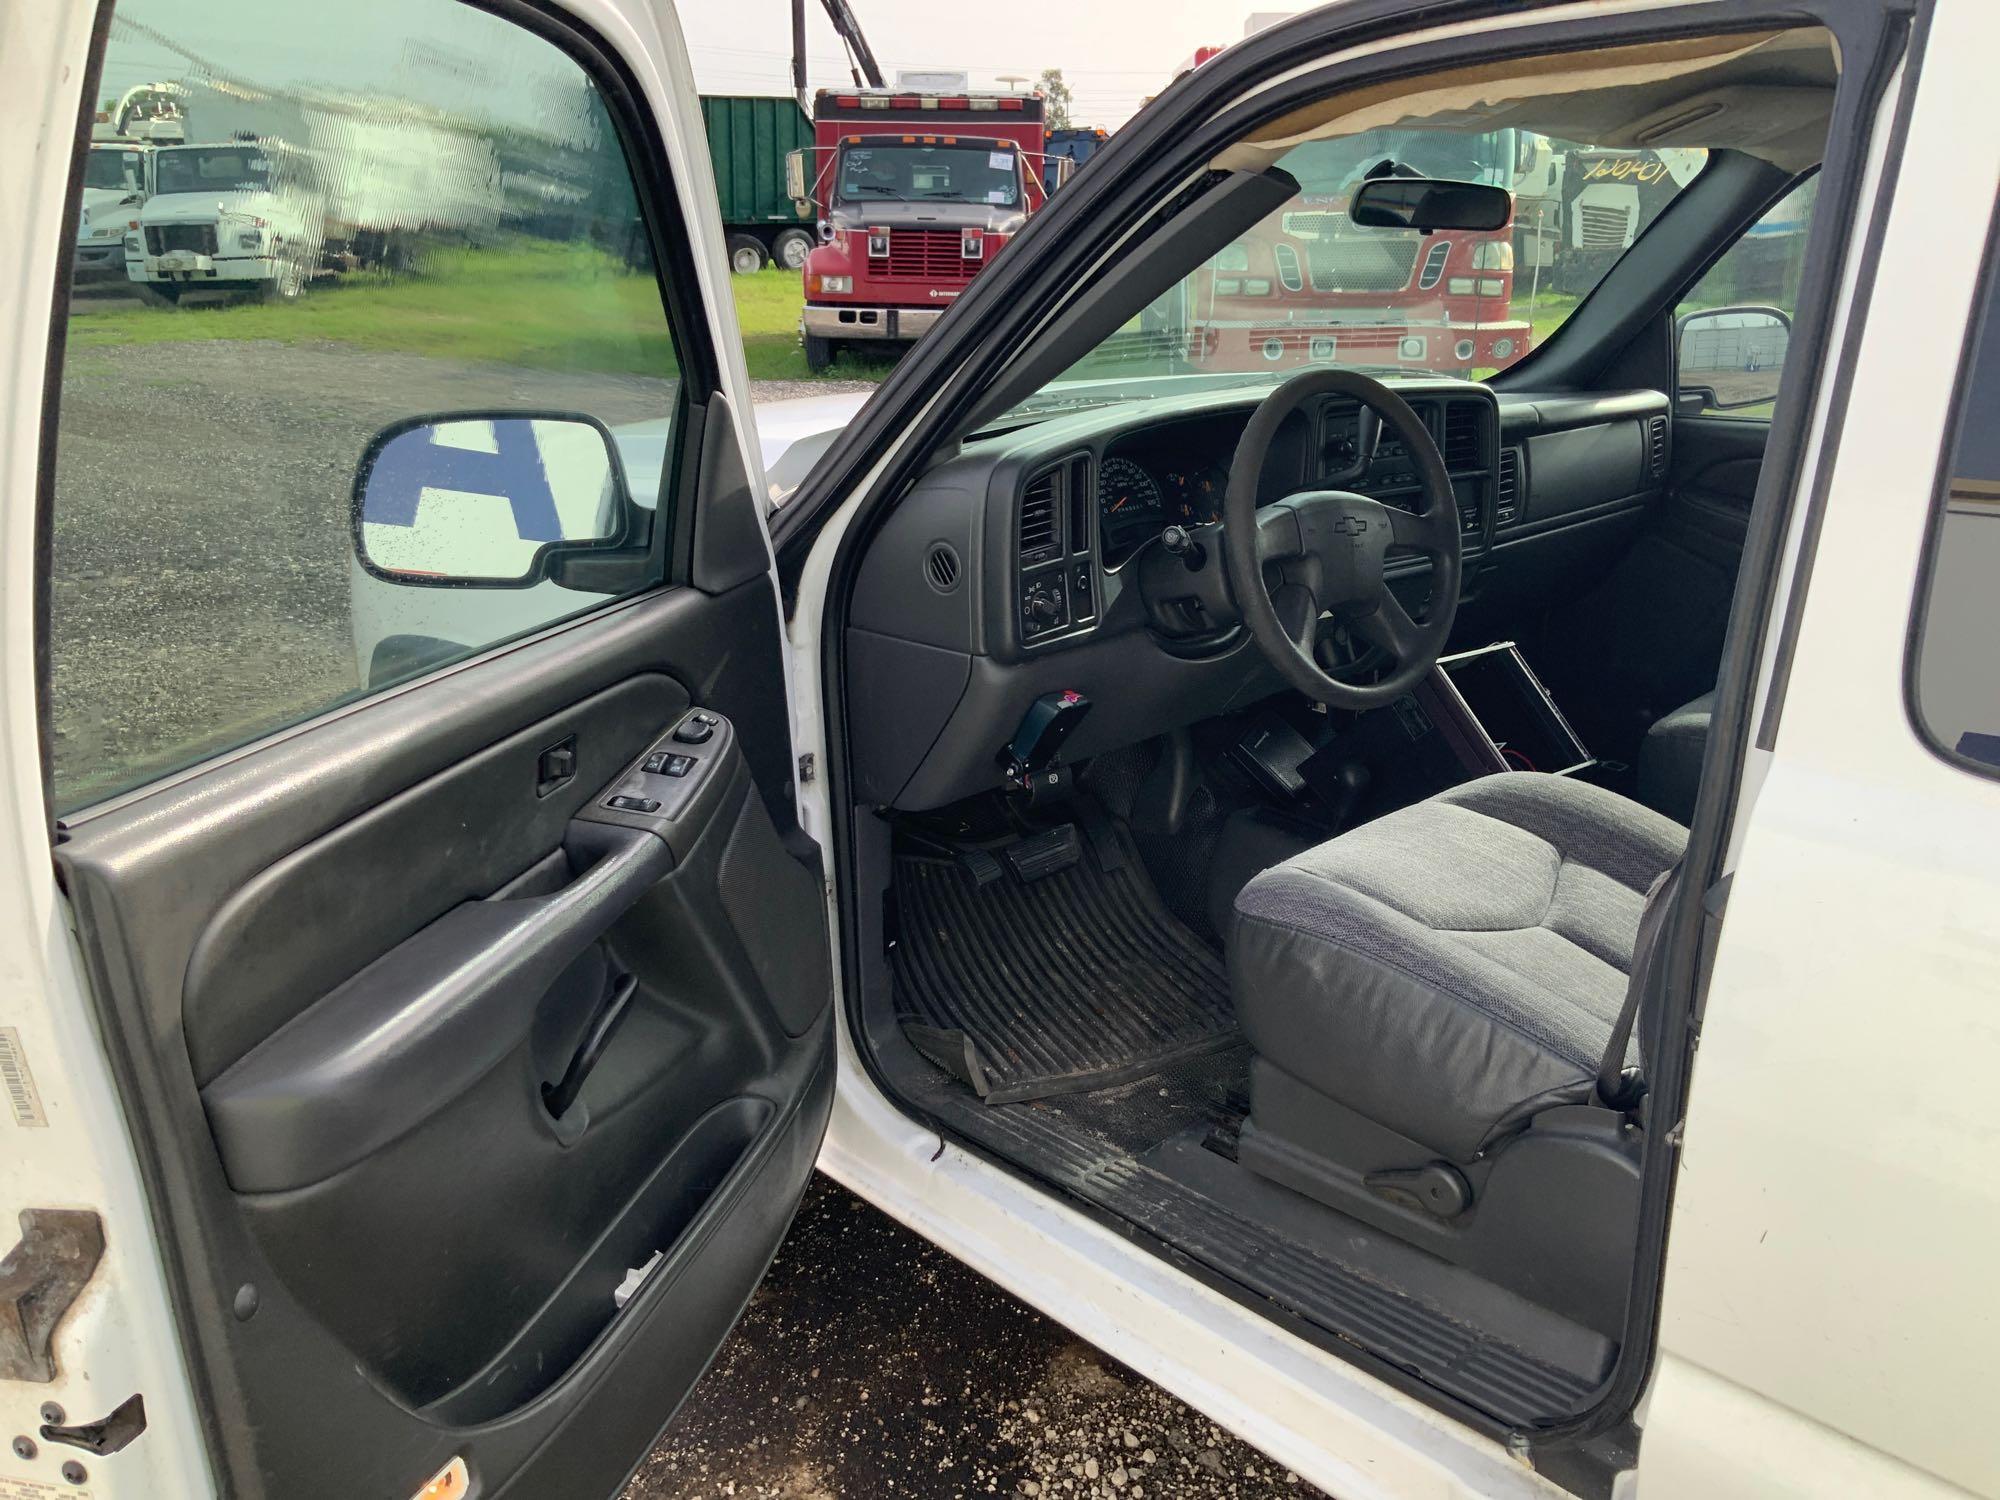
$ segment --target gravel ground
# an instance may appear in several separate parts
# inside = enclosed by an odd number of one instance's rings
[[[824,1178],[816,1177],[777,1261],[732,1338],[630,1485],[623,1500],[824,1500],[895,1495],[919,1497],[1044,1496],[1052,1500],[1250,1500],[1315,1497],[1320,1492]]]

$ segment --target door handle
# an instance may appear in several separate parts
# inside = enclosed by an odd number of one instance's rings
[[[537,1005],[566,968],[667,874],[675,864],[672,851],[656,834],[615,825],[573,822],[569,847],[583,870],[569,885],[543,898],[464,902],[370,964],[216,1077],[201,1096],[230,1181],[239,1191],[273,1191],[317,1181],[378,1151],[470,1089],[529,1034]]]

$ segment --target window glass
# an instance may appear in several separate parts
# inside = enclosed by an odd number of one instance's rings
[[[1788,349],[1819,179],[1812,175],[1770,208],[1710,269],[1677,308],[1677,407],[1685,415],[1718,415],[1769,420]]]
[[[1020,186],[1018,159],[1012,150],[981,146],[847,146],[841,151],[837,191],[839,200],[846,203],[944,201],[1011,206],[1018,201]]]
[[[1310,366],[1334,366],[1388,374],[1488,376],[1516,362],[1551,334],[1707,163],[1704,148],[1638,149],[1599,147],[1514,124],[1479,129],[1475,111],[1455,109],[1435,127],[1418,117],[1388,128],[1327,135],[1293,144],[1273,164],[1300,184],[1292,199],[1183,279],[1021,409],[1062,409],[1087,399],[1121,399],[1158,390],[1161,377],[1219,385],[1266,379]],[[1513,199],[1511,222],[1493,231],[1419,231],[1357,225],[1348,212],[1355,189],[1367,175],[1385,170],[1506,187]],[[1536,103],[1513,100],[1503,111],[1509,122],[1535,118]]]
[[[1920,725],[1934,745],[1992,775],[2000,776],[2000,653],[1994,647],[2000,624],[1994,581],[2000,577],[2000,420],[2000,277],[1990,272],[1972,358],[1961,392],[1956,434],[1945,490],[1934,518],[1926,568],[1928,583],[1918,607],[1913,700]]]
[[[274,12],[249,0],[120,0],[111,24],[76,249],[57,437],[51,622],[53,778],[60,810],[86,805],[362,695],[658,581],[650,554],[680,402],[676,354],[631,171],[605,102],[584,68],[543,37],[457,0],[360,0]],[[621,565],[588,570],[565,567],[575,553],[612,550]],[[139,203],[110,197],[130,182],[146,192]]]

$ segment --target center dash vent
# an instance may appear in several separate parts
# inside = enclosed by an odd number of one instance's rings
[[[1455,401],[1444,404],[1441,451],[1447,470],[1460,471],[1484,467],[1483,422],[1483,403],[1468,401]]]
[[[1647,428],[1649,476],[1656,479],[1665,475],[1668,463],[1668,419],[1664,416],[1656,415],[1649,419]]]
[[[1520,451],[1513,448],[1504,448],[1500,451],[1496,490],[1495,524],[1502,527],[1516,520],[1518,509]]]
[[[962,575],[961,563],[957,553],[948,543],[940,542],[933,544],[927,555],[924,566],[925,577],[932,587],[942,593],[949,593],[955,589]]]
[[[1062,472],[1061,468],[1052,468],[1038,475],[1028,483],[1023,492],[1019,520],[1019,561],[1024,567],[1053,560],[1062,556],[1062,543],[1058,517],[1057,490]]]

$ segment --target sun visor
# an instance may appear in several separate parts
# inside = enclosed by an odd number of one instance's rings
[[[1602,146],[1699,146],[1742,150],[1795,172],[1819,161],[1837,74],[1833,37],[1820,27],[1657,42],[1483,63],[1432,75],[1414,90],[1408,78],[1341,92],[1289,112],[1222,152],[1211,163],[1220,170],[1255,171],[1278,162],[1291,148],[1310,141],[1382,129],[1488,132],[1511,126]]]

